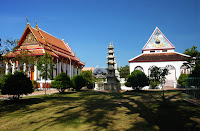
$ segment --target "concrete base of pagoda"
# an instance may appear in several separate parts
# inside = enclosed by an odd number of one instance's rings
[[[109,91],[117,91],[121,90],[120,84],[118,83],[104,83],[104,90]]]

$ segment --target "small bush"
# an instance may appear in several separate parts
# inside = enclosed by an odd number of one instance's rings
[[[77,75],[73,77],[72,80],[73,85],[73,89],[76,89],[78,91],[83,87],[86,85],[86,81],[84,77],[82,76],[84,75]]]
[[[149,81],[147,77],[144,73],[145,72],[143,72],[139,70],[136,70],[132,72],[131,75],[129,75],[126,83],[125,84],[126,86],[131,87],[134,89],[138,90],[145,86],[148,86],[149,85]]]
[[[16,72],[12,75],[13,74],[4,75],[1,80],[1,85],[2,89],[1,93],[5,95],[7,94],[8,95],[13,95],[14,100],[15,99],[19,99],[21,95],[26,95],[33,92],[34,90],[33,91],[33,86],[31,81],[30,78],[29,78],[22,72]]]
[[[35,91],[36,90],[38,89],[38,85],[39,85],[37,82],[37,81],[32,80],[32,84]]]
[[[67,73],[60,73],[59,75],[55,77],[54,81],[52,81],[50,87],[52,88],[56,88],[59,92],[63,92],[67,89],[72,87],[72,83],[70,79],[66,74]]]
[[[149,83],[151,88],[154,89],[160,84],[160,82],[153,79],[150,79]]]
[[[93,89],[94,87],[95,79],[92,74],[92,71],[83,71],[81,75],[83,75],[83,77],[84,77],[86,81],[85,85],[86,85],[88,89]]]
[[[185,82],[186,80],[184,79],[188,78],[189,75],[187,74],[181,74],[178,80],[178,84],[182,85],[181,86],[181,87],[185,87]]]

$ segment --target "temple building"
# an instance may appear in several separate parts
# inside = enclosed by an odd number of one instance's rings
[[[11,52],[6,55],[10,60],[8,64],[7,62],[6,65],[5,73],[11,72],[13,73],[16,71],[26,71],[26,73],[31,80],[34,80],[38,82],[40,88],[44,87],[44,80],[40,75],[40,71],[38,70],[36,65],[27,64],[22,61],[15,61],[14,59],[16,56],[16,54],[20,54],[20,51],[24,50],[28,50],[31,54],[32,55],[38,57],[45,54],[45,52],[49,53],[54,59],[54,69],[52,73],[54,79],[59,73],[63,72],[66,73],[69,77],[73,77],[75,75],[80,74],[81,70],[85,65],[85,64],[78,59],[73,52],[69,46],[67,42],[66,44],[64,40],[65,39],[61,40],[44,31],[37,26],[37,23],[35,28],[31,27],[29,23],[27,23],[27,25],[21,38],[18,43],[18,47],[19,47],[15,52]],[[50,83],[52,81],[49,77],[46,83]],[[34,62],[37,62],[35,58],[35,60],[33,59]]]
[[[140,70],[144,72],[147,76],[150,76],[150,70],[155,66],[163,68],[167,68],[169,70],[169,74],[167,75],[166,80],[165,87],[172,87],[176,88],[177,84],[177,81],[179,77],[182,73],[187,74],[189,74],[191,70],[189,65],[185,64],[186,62],[187,64],[187,59],[191,57],[190,56],[173,51],[175,50],[175,46],[169,41],[159,29],[160,28],[156,27],[153,33],[145,45],[142,50],[142,54],[139,55],[129,60],[130,68],[130,73],[134,71],[135,70]]]

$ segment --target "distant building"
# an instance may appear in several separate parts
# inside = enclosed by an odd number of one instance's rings
[[[75,55],[67,43],[66,44],[64,40],[61,40],[55,37],[41,29],[36,25],[35,29],[28,24],[30,23],[27,23],[27,25],[21,38],[19,41],[18,46],[19,48],[13,54],[12,52],[6,55],[10,59],[10,63],[6,63],[5,75],[9,72],[15,73],[13,72],[18,71],[26,71],[26,73],[31,80],[36,80],[39,84],[40,88],[44,87],[44,79],[40,76],[40,72],[37,68],[36,65],[32,65],[25,63],[22,61],[16,61],[12,58],[15,58],[17,53],[18,55],[22,49],[24,49],[29,51],[33,54],[30,55],[33,55],[37,57],[44,55],[46,52],[50,54],[54,59],[55,68],[52,73],[53,74],[53,78],[62,72],[66,73],[68,76],[73,77],[73,76],[81,73],[81,69],[86,65],[80,61]],[[48,86],[51,81],[51,80],[52,79],[48,78],[47,82]],[[33,59],[33,60],[36,64],[37,61]]]
[[[172,87],[176,87],[177,80],[182,73],[189,74],[190,72],[190,66],[183,63],[187,63],[187,59],[191,57],[190,56],[173,51],[175,50],[175,48],[172,44],[157,27],[156,28],[151,36],[145,45],[142,50],[142,54],[139,55],[129,60],[130,66],[130,73],[134,71],[135,70],[140,70],[144,72],[147,76],[150,76],[150,70],[155,66],[163,68],[167,68],[169,70],[169,74],[166,78],[166,82],[165,86]]]
[[[94,71],[94,67],[85,67],[81,70],[84,71],[92,71],[93,72]]]
[[[97,78],[106,78],[107,76],[107,70],[106,69],[108,68],[103,67],[101,68],[95,68],[93,72],[93,75]]]

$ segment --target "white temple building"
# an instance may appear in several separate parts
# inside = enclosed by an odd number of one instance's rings
[[[160,28],[156,27],[153,33],[145,45],[142,50],[142,54],[139,55],[129,60],[130,68],[130,73],[134,71],[135,70],[140,70],[144,72],[147,76],[150,76],[150,70],[155,66],[163,68],[167,68],[169,70],[169,74],[166,78],[165,88],[166,87],[172,87],[176,88],[177,86],[177,81],[179,77],[182,73],[187,74],[191,73],[190,72],[190,66],[188,65],[183,64],[186,63],[188,58],[190,58],[190,56],[176,52],[175,51],[175,47],[164,35],[159,29]]]

